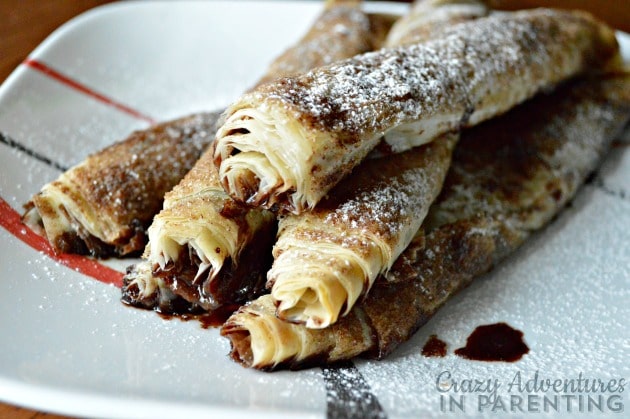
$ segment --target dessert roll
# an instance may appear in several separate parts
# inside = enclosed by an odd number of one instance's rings
[[[192,167],[214,138],[219,113],[202,113],[156,125],[144,130],[134,132],[126,139],[97,152],[64,173],[56,180],[44,186],[26,206],[25,223],[43,231],[55,250],[60,253],[89,254],[100,257],[129,255],[141,251],[146,243],[146,229],[161,207],[164,194],[174,187]]]
[[[451,152],[458,136],[449,132],[433,146],[425,146],[378,161],[369,161],[358,168],[356,173],[343,181],[311,212],[281,218],[278,242],[274,250],[276,258],[268,277],[277,306],[277,313],[280,318],[318,328],[325,327],[337,321],[338,317],[348,313],[359,298],[367,293],[376,277],[388,270],[419,228],[428,209],[440,188],[450,162]],[[451,22],[456,23],[464,19],[472,19],[469,14],[449,12],[453,1],[433,1],[419,3],[427,6],[420,10],[416,5],[413,16],[420,16],[427,27],[433,22],[442,28]],[[433,35],[430,30],[420,35],[428,39]]]
[[[252,206],[261,206],[299,213],[312,208],[384,138],[393,152],[400,152],[430,141],[441,134],[463,126],[471,126],[504,112],[543,89],[548,89],[567,78],[604,64],[619,53],[614,31],[584,13],[537,9],[528,11],[492,15],[446,29],[435,39],[422,43],[368,53],[297,76],[270,82],[242,96],[227,109],[217,134],[214,157],[223,186],[234,199]]]
[[[174,189],[166,194],[162,211],[157,215],[148,230],[149,241],[141,265],[148,264],[155,279],[171,289],[171,293],[204,310],[211,310],[222,304],[246,301],[260,294],[265,288],[265,274],[272,262],[271,250],[276,230],[275,216],[269,211],[262,209],[248,209],[234,202],[221,188],[212,159],[212,152],[208,149],[194,167]],[[146,272],[146,268],[139,266],[124,278],[123,298],[130,302],[139,298],[139,305],[146,306],[143,299],[166,295],[154,284],[148,285],[143,284],[152,281],[144,276],[139,283],[137,272]],[[160,311],[166,311],[165,304],[161,304]]]
[[[275,316],[276,307],[271,296],[264,296],[243,307],[228,319],[220,332],[231,341],[233,359],[245,366],[268,370],[281,367],[295,368],[332,362],[360,355],[382,358],[405,341],[421,326],[455,293],[500,262],[522,244],[531,233],[542,227],[563,208],[605,154],[612,139],[619,134],[630,118],[630,75],[575,81],[561,87],[556,93],[541,96],[501,117],[464,132],[453,156],[453,160],[442,191],[416,238],[395,263],[389,273],[379,278],[366,298],[336,323],[325,329],[309,329],[303,325],[282,321]]]
[[[250,209],[234,202],[225,192],[218,178],[210,152],[206,152],[178,186],[166,196],[163,209],[155,218],[149,230],[149,243],[144,255],[145,260],[125,277],[122,291],[125,302],[143,307],[169,312],[198,309],[211,310],[222,304],[240,303],[253,299],[265,290],[266,273],[272,262],[271,250],[276,233],[276,218],[269,210]],[[369,17],[360,10],[360,1],[330,1],[305,37],[274,62],[260,84],[275,75],[279,77],[327,63],[332,59],[342,59],[365,51],[383,42],[386,20],[376,24],[376,16]],[[169,298],[176,296],[189,304],[168,304]],[[145,274],[151,270],[153,278]]]
[[[268,285],[277,305],[277,313],[280,318],[297,323],[305,323],[308,328],[324,328],[337,321],[338,316],[348,314],[358,299],[368,292],[377,276],[387,271],[409,243],[420,227],[429,207],[440,191],[451,160],[451,154],[459,134],[449,133],[431,143],[402,153],[365,161],[355,172],[336,187],[312,211],[298,215],[286,215],[280,219],[278,239],[273,251],[275,260],[268,274]]]
[[[385,43],[385,47],[392,47],[412,44],[424,41],[431,38],[433,34],[453,25],[489,15],[490,10],[482,0],[416,0],[411,7],[410,11],[394,24],[389,32]]]

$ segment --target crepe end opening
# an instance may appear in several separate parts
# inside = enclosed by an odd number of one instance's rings
[[[281,285],[272,290],[272,295],[277,302],[276,316],[283,321],[299,324],[304,324],[307,328],[320,329],[327,327],[336,322],[348,304],[348,293],[336,278],[323,279],[313,286],[306,285],[300,288],[286,289]]]
[[[237,160],[242,160],[236,156],[230,158],[219,167],[220,179],[225,191],[227,191],[231,198],[240,203],[248,205],[257,206],[265,199],[260,196],[259,190],[261,183],[260,177],[254,171]]]
[[[298,213],[305,208],[304,204],[296,201],[296,188],[293,175],[287,173],[281,174],[271,162],[263,153],[253,152],[242,152],[229,157],[221,162],[219,169],[219,176],[223,187],[228,194],[236,201],[250,207],[261,207],[267,209],[280,209],[287,212]]]
[[[45,233],[42,217],[33,200],[30,200],[23,206],[24,212],[21,218],[22,223],[38,234],[43,236]]]
[[[310,156],[311,151],[309,143],[305,139],[300,125],[289,116],[283,107],[270,105],[262,107],[240,105],[231,110],[223,125],[217,133],[214,152],[214,163],[218,170],[221,183],[225,190],[235,201],[251,206],[286,210],[292,212],[301,211],[305,198],[296,192],[305,188],[302,170],[304,165],[295,163],[304,160],[305,156]]]
[[[253,367],[254,358],[251,343],[251,334],[246,328],[229,322],[229,319],[228,321],[221,330],[221,335],[225,337],[230,341],[231,347],[230,356],[233,360],[247,368]]]
[[[155,267],[155,272],[167,274],[180,271],[187,266],[195,266],[197,270],[193,282],[198,283],[207,279],[213,280],[217,276],[236,249],[239,245],[231,240],[228,230],[217,230],[215,223],[206,226],[191,222],[189,226],[183,227],[177,223],[169,223],[163,217],[157,216],[149,230],[149,242],[150,250],[146,255],[147,260]]]

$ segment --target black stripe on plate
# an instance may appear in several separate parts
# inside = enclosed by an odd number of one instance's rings
[[[12,148],[16,149],[35,159],[52,167],[63,172],[68,169],[64,166],[33,150],[30,149],[19,143],[4,133],[0,132],[0,142],[5,144]]]
[[[351,361],[347,361],[330,366],[322,368],[326,388],[327,410],[327,419],[334,419],[357,418],[378,419],[384,419],[387,417],[375,395],[371,391],[369,386],[362,375]]]

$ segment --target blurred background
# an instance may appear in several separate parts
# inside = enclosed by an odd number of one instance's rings
[[[87,10],[100,5],[112,2],[111,0],[0,0],[0,14],[2,21],[0,28],[0,82],[2,82],[39,43],[56,28],[69,19]],[[591,12],[618,29],[630,32],[630,0],[486,0],[493,7],[503,9],[513,9],[546,6],[583,9]]]

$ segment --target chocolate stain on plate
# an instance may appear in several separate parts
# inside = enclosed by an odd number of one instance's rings
[[[467,339],[466,346],[455,351],[455,355],[468,359],[482,361],[491,361],[514,362],[521,358],[530,351],[523,339],[523,332],[515,329],[503,322],[478,326]]]
[[[422,355],[428,357],[445,357],[447,353],[447,343],[438,338],[437,334],[432,334],[429,338],[423,347],[422,351]]]

